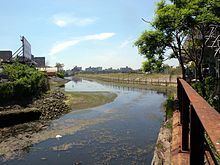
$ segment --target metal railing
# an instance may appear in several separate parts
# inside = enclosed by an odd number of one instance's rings
[[[220,114],[203,99],[187,82],[182,79],[177,79],[177,95],[179,104],[179,108],[181,116],[180,119],[182,127],[182,151],[188,151],[190,155],[189,158],[191,164],[204,164],[205,161],[211,164],[218,164],[220,159],[218,159],[220,152]]]

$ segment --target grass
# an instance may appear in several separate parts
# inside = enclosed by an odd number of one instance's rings
[[[169,129],[172,129],[172,119],[170,119],[165,123],[165,127]]]
[[[164,147],[161,141],[158,141],[156,145],[157,149],[159,150],[163,150]]]
[[[167,99],[165,103],[164,104],[165,109],[166,113],[166,119],[169,119],[173,117],[174,105],[174,96],[170,95]]]
[[[67,97],[66,101],[65,101],[67,105],[71,107],[73,110],[84,109],[90,108],[102,105],[113,101],[117,96],[115,93],[105,92],[65,92],[65,94]]]

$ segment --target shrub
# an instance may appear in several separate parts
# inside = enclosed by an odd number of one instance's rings
[[[166,120],[170,118],[172,118],[174,109],[174,96],[169,96],[166,101],[164,105],[166,113]]]
[[[0,83],[0,99],[1,97],[0,102],[11,98],[13,95],[13,85],[14,87],[13,82],[8,82],[4,83]]]
[[[63,80],[64,76],[64,72],[60,71],[61,72],[57,72],[57,77],[62,78]]]
[[[1,83],[0,86],[0,104],[7,103],[5,102],[9,102],[12,100],[33,99],[33,98],[38,96],[45,92],[49,89],[49,85],[48,81],[47,76],[43,73],[34,68],[27,65],[18,63],[16,62],[17,63],[9,64],[4,64],[3,67],[3,73],[7,75],[9,78],[9,82]]]

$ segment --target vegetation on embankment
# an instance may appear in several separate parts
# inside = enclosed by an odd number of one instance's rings
[[[7,77],[6,81],[0,83],[0,105],[11,104],[17,103],[17,104],[30,101],[33,99],[38,97],[49,89],[49,86],[47,76],[43,73],[34,68],[27,65],[16,62],[15,63],[9,64],[4,64],[2,65],[3,69],[2,75],[3,73],[5,77]]]
[[[139,73],[108,73],[102,74],[90,73],[82,73],[75,75],[79,77],[84,77],[98,79],[108,79],[112,81],[123,80],[127,80],[134,81],[132,80],[139,82],[139,81],[148,82],[159,82],[176,83],[176,80],[178,76],[179,78],[179,74],[174,74],[156,73],[149,74]]]
[[[2,64],[3,72],[2,70],[1,75],[5,78],[1,80],[0,87],[0,115],[8,121],[4,124],[3,122],[2,127],[7,126],[7,123],[11,123],[10,126],[17,123],[13,121],[15,116],[19,116],[19,123],[23,123],[29,121],[40,119],[47,120],[57,118],[63,114],[70,111],[70,107],[67,106],[64,101],[66,97],[61,91],[55,90],[57,86],[63,85],[69,81],[59,78],[59,81],[52,83],[53,90],[49,90],[49,84],[48,77],[44,73],[39,71],[35,68],[18,62],[15,62],[11,64]],[[32,114],[32,116],[28,117],[29,114]]]
[[[74,110],[85,109],[94,107],[102,105],[113,101],[117,96],[117,94],[108,92],[65,92],[65,94],[67,98],[65,102],[68,106],[70,106],[72,110]]]
[[[173,117],[174,106],[175,102],[174,97],[173,95],[169,95],[165,103],[164,102],[164,106],[166,113],[166,120],[167,120]]]

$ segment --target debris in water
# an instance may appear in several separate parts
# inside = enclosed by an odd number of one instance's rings
[[[47,158],[42,157],[41,160],[47,160]]]
[[[60,135],[56,135],[56,137],[59,141],[59,138],[63,137]]]

